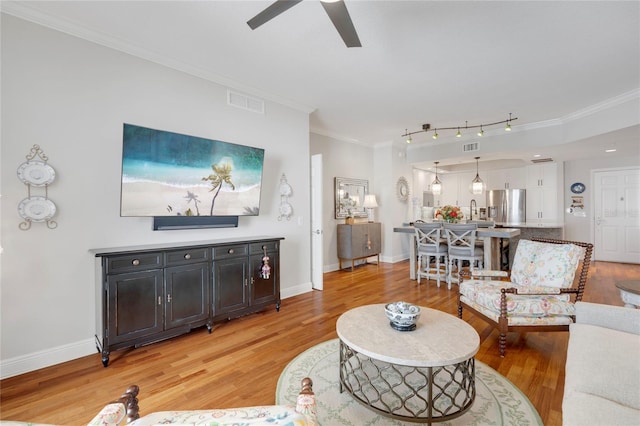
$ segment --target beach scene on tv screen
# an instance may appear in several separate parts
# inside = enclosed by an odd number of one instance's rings
[[[264,149],[147,128],[124,123],[123,142],[121,196],[121,216],[225,216],[258,215],[264,157]]]

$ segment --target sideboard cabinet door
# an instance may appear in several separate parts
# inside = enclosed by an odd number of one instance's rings
[[[166,328],[168,329],[200,321],[207,320],[209,316],[209,290],[210,286],[209,273],[209,268],[207,263],[196,263],[196,264],[171,267],[165,268],[165,316]]]
[[[232,258],[214,261],[213,265],[214,277],[214,293],[215,297],[214,306],[214,319],[221,317],[231,318],[234,312],[244,310],[248,305],[247,289],[248,283],[247,274],[248,260],[245,256],[237,258]]]
[[[280,308],[279,264],[279,258],[278,241],[272,241],[268,242],[256,243],[251,244],[250,251],[251,254],[250,259],[251,283],[250,306],[255,307],[276,303],[276,311]],[[268,258],[267,261],[269,274],[263,274],[263,267],[265,263],[265,253]]]
[[[107,334],[109,344],[116,344],[127,341],[131,341],[153,335],[163,330],[163,275],[161,269],[110,275],[107,277],[108,295],[106,310],[108,327]]]

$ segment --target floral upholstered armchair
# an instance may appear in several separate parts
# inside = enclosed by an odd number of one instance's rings
[[[463,305],[499,329],[499,348],[501,357],[505,356],[506,332],[546,331],[568,331],[571,323],[575,322],[575,302],[582,300],[593,248],[593,244],[558,240],[544,239],[522,240],[518,244],[511,271],[509,281],[504,281],[508,273],[491,271],[474,271],[470,277],[463,275],[459,287],[458,316],[462,319]],[[579,269],[579,274],[576,279],[576,273]]]
[[[315,396],[312,390],[312,380],[304,377],[301,384],[301,390],[298,396],[296,405],[277,405],[205,410],[167,411],[150,413],[142,417],[138,416],[137,386],[131,386],[119,400],[105,406],[97,416],[89,422],[88,426],[116,426],[125,421],[132,426],[169,424],[218,426],[245,425],[249,426],[258,425],[317,426]]]

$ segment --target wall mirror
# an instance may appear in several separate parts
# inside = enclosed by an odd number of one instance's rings
[[[356,217],[367,217],[366,209],[362,206],[364,202],[365,195],[368,194],[368,180],[335,177],[335,218]]]

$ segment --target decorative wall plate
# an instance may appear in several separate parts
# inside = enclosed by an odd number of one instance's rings
[[[584,184],[579,182],[575,182],[577,183],[573,183],[570,188],[572,193],[576,194],[580,194],[584,192],[586,188]]]
[[[44,162],[38,161],[28,161],[21,164],[17,170],[18,177],[23,183],[35,186],[44,186],[52,183],[55,178],[55,171],[51,166]]]
[[[41,222],[48,221],[56,214],[56,206],[52,201],[44,197],[38,196],[26,198],[21,201],[18,206],[18,211],[21,217],[22,217],[33,222]]]
[[[408,182],[405,177],[400,177],[397,182],[396,186],[397,192],[397,196],[400,201],[407,201],[409,196],[409,187]]]
[[[289,219],[291,216],[293,212],[293,208],[292,207],[289,203],[285,202],[280,205],[279,210],[280,214],[279,219],[284,218]]]

